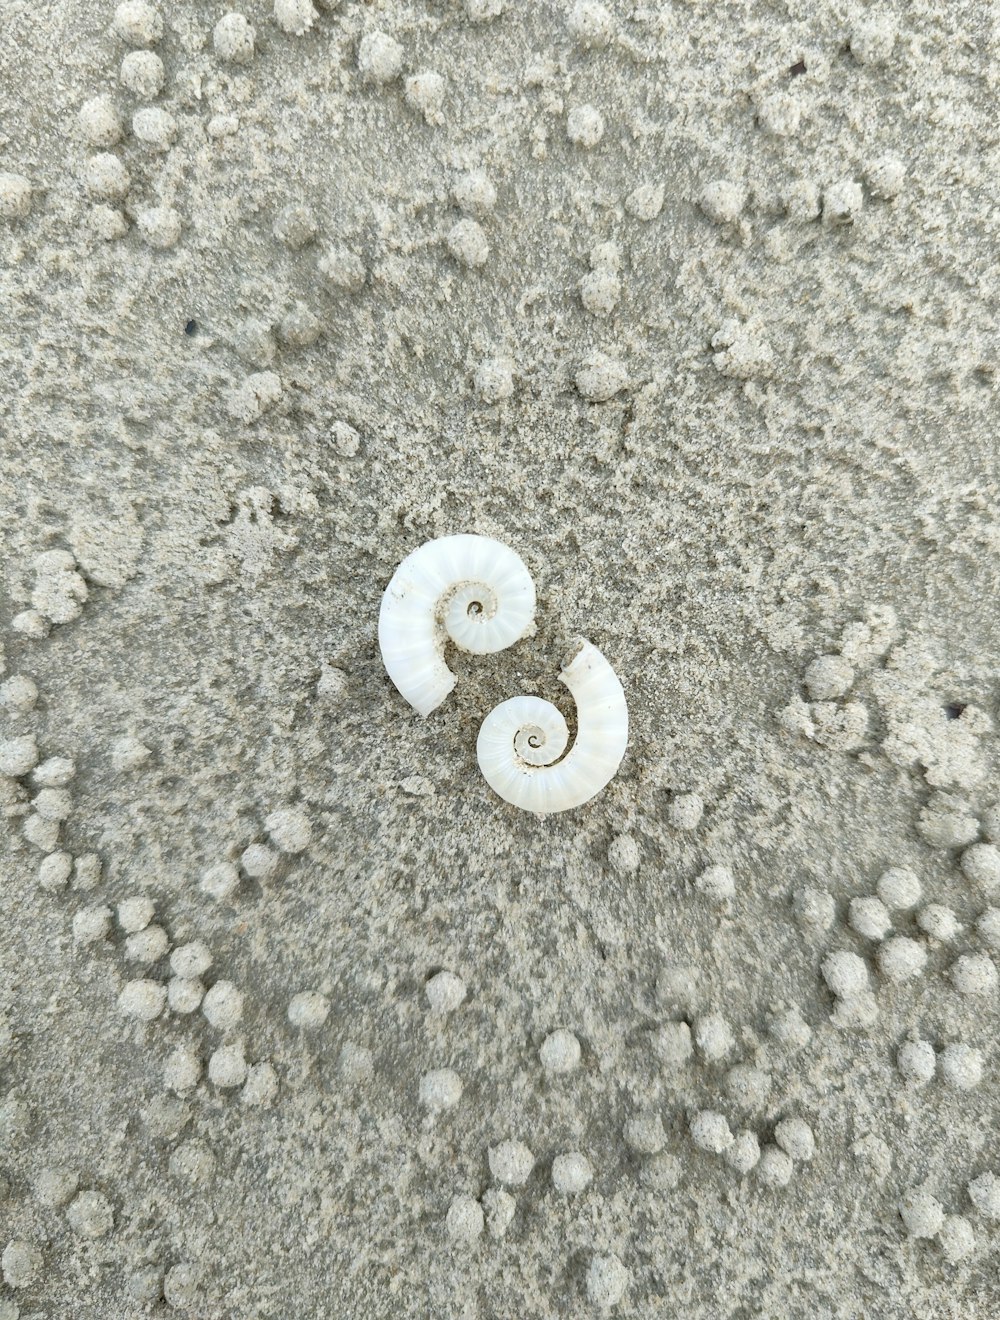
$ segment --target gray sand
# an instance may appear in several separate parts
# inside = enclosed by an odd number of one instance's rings
[[[241,4],[256,39],[220,5],[4,0],[0,24],[0,858],[0,1318],[264,1317],[633,1317],[981,1320],[1000,1309],[997,1035],[1000,857],[997,379],[997,16],[988,4],[809,5],[441,0]],[[425,722],[392,689],[374,639],[380,597],[398,562],[423,541],[462,530],[497,537],[524,557],[538,589],[537,635],[488,660],[450,653],[456,692]],[[536,692],[574,718],[557,662],[575,634],[599,645],[625,684],[633,732],[622,770],[587,807],[540,819],[503,804],[475,764],[478,723],[506,696]]]

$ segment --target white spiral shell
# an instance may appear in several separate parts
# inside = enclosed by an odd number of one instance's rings
[[[563,662],[560,679],[569,689],[577,705],[578,733],[572,749],[560,760],[569,739],[565,719],[552,703],[530,696],[516,697],[500,704],[484,719],[477,741],[477,759],[488,784],[507,802],[540,815],[567,810],[583,804],[607,785],[619,768],[628,742],[628,712],[623,688],[610,664],[597,648],[582,638]]]
[[[477,655],[499,652],[525,636],[533,626],[536,590],[525,564],[513,550],[492,538],[462,533],[429,541],[407,556],[396,570],[382,597],[378,631],[381,654],[389,677],[406,700],[423,716],[429,715],[448,695],[457,681],[444,662],[445,634],[462,649]]]

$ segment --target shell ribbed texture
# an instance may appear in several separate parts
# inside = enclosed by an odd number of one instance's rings
[[[525,564],[512,549],[490,538],[465,533],[435,539],[418,548],[401,562],[384,592],[379,619],[379,642],[386,671],[401,694],[423,717],[431,713],[451,692],[456,680],[444,662],[445,634],[463,650],[479,655],[501,651],[523,637],[534,621],[535,589]]]
[[[618,770],[628,742],[628,712],[623,688],[610,664],[596,647],[584,640],[564,663],[560,679],[569,689],[577,705],[578,734],[571,750],[558,761],[568,737],[565,721],[556,707],[535,697],[519,696],[498,705],[483,721],[477,743],[477,756],[481,770],[493,790],[515,806],[539,814],[557,813],[583,804],[605,787]],[[536,763],[547,752],[546,763]]]

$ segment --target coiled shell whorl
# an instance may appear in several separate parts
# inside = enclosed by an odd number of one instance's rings
[[[479,655],[501,651],[526,635],[534,625],[535,588],[525,564],[513,550],[492,538],[463,533],[429,541],[407,556],[396,570],[383,595],[378,626],[379,643],[387,674],[405,699],[423,716],[427,716],[445,700],[457,681],[443,660],[446,635],[464,651]]]
[[[578,733],[570,752],[562,756],[568,741],[568,729],[561,713],[553,704],[532,696],[515,697],[498,705],[484,720],[477,740],[477,758],[484,777],[497,794],[517,807],[539,814],[559,812],[582,805],[607,785],[619,768],[628,742],[628,712],[623,688],[610,664],[596,647],[582,638],[563,662],[560,680],[568,687],[577,705]]]

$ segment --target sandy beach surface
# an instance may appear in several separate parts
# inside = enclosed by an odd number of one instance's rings
[[[176,1313],[204,1320],[538,1320],[606,1315],[669,1320],[983,1320],[1000,1312],[1000,988],[998,287],[1000,30],[994,6],[963,0],[892,5],[512,0],[237,1],[1,0],[0,62],[0,1320],[132,1320]],[[495,538],[520,554],[538,590],[534,634],[492,657],[446,651],[456,689],[424,720],[388,681],[375,636],[382,593],[401,559],[428,540],[463,531]],[[577,720],[558,665],[574,637],[600,647],[629,703],[629,748],[613,781],[583,807],[541,817],[502,802],[476,764],[478,726],[501,700],[534,694]]]

